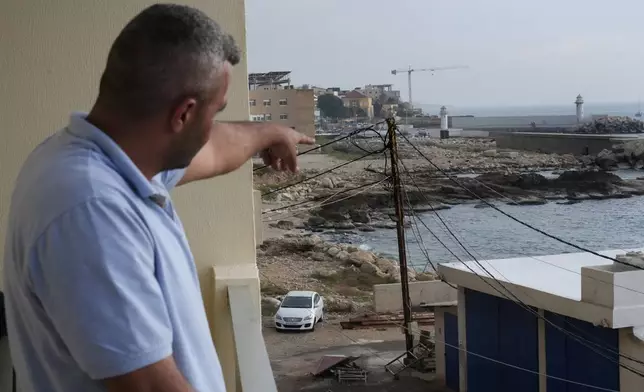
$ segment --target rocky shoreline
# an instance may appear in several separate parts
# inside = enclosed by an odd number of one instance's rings
[[[497,204],[505,204],[531,206],[555,202],[559,204],[573,204],[586,200],[620,199],[644,195],[644,180],[625,180],[610,172],[591,170],[585,171],[565,171],[555,178],[548,178],[536,173],[515,174],[511,173],[486,173],[473,178],[459,178],[457,184],[447,178],[436,178],[432,173],[422,172],[411,173],[411,177],[417,186],[410,186],[409,180],[406,189],[406,197],[415,213],[447,209],[459,204],[474,203],[476,208],[488,207],[487,203],[480,201],[478,198]],[[296,220],[281,219],[271,224],[284,230],[301,229],[313,232],[338,231],[358,231],[369,232],[378,229],[395,229],[396,225],[391,192],[382,186],[362,192],[352,197],[332,197],[340,189],[327,184],[340,184],[339,180],[321,179],[322,189],[311,191],[318,198],[328,198],[327,203],[319,207],[304,210],[299,212]]]
[[[279,296],[290,290],[305,289],[318,291],[324,295],[331,312],[352,313],[371,306],[373,284],[399,282],[400,276],[396,261],[349,245],[328,243],[313,233],[339,233],[363,232],[396,228],[391,185],[386,179],[390,172],[382,160],[361,161],[362,166],[339,170],[282,190],[278,189],[319,173],[336,162],[327,163],[322,156],[322,167],[304,168],[301,174],[255,173],[257,188],[267,193],[264,220],[278,238],[268,239],[258,250],[258,264],[261,275],[264,306],[271,310],[278,302]],[[477,208],[508,205],[534,206],[548,203],[573,204],[588,200],[618,199],[644,195],[644,178],[631,180],[623,179],[610,171],[623,165],[635,168],[644,167],[644,141],[617,146],[594,157],[574,157],[514,152],[492,151],[494,145],[485,141],[460,140],[440,143],[433,141],[421,147],[432,153],[433,160],[451,176],[455,173],[469,173],[456,176],[458,184],[430,167],[403,145],[405,197],[407,214],[447,209],[460,204],[470,204]],[[410,269],[412,279],[425,280],[436,278],[432,274],[418,274]],[[546,168],[559,170],[547,177],[538,173]],[[485,168],[482,174],[469,174],[477,168]],[[269,212],[276,208],[283,208],[277,212]],[[410,225],[410,219],[405,219],[405,225]]]
[[[315,290],[324,295],[326,311],[332,313],[352,313],[367,309],[372,306],[373,285],[400,282],[400,268],[397,261],[389,259],[377,253],[366,251],[351,245],[330,243],[313,234],[290,234],[283,237],[268,239],[257,250],[257,263],[261,273],[262,305],[269,312],[279,305],[279,299],[290,290]],[[418,272],[409,267],[408,274],[411,281],[435,280],[437,276],[428,272]]]

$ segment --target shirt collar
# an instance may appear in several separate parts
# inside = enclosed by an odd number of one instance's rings
[[[70,118],[70,122],[68,128],[71,133],[78,137],[92,142],[100,148],[100,149],[115,166],[120,175],[128,182],[141,198],[147,199],[153,196],[165,196],[160,190],[156,189],[152,182],[147,179],[124,151],[120,147],[117,143],[106,134],[86,120],[87,113],[73,113]]]

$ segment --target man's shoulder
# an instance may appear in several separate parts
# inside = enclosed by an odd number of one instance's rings
[[[63,130],[57,133],[38,146],[30,155],[23,166],[18,177],[12,198],[11,217],[11,224],[22,226],[22,222],[29,220],[32,234],[41,231],[58,217],[81,205],[94,202],[98,199],[120,204],[125,208],[131,203],[131,189],[102,152],[94,144],[74,137]]]

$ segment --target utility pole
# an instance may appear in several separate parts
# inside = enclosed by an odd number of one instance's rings
[[[412,317],[411,304],[409,292],[409,285],[404,224],[404,210],[402,188],[398,164],[398,156],[396,136],[397,127],[394,118],[387,119],[390,155],[391,161],[391,172],[393,184],[395,211],[397,222],[397,235],[399,255],[400,271],[404,324],[404,331],[406,343],[407,359],[413,359],[412,352],[414,345],[411,325],[412,321]]]

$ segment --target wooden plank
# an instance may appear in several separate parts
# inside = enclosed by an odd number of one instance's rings
[[[232,319],[238,366],[242,389],[245,392],[277,392],[277,389],[261,329],[261,316],[253,299],[251,287],[247,285],[236,286],[232,285],[228,287],[229,302]]]

